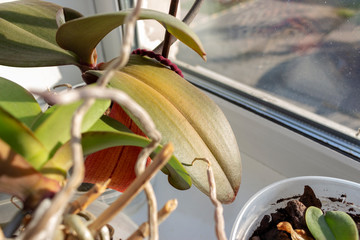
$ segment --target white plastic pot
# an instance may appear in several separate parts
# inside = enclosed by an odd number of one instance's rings
[[[124,213],[120,212],[109,224],[114,228],[115,232],[114,235],[114,239],[127,239],[132,233],[138,229],[138,226]],[[19,209],[9,200],[9,196],[1,194],[0,197],[0,224],[5,225],[11,220]],[[100,215],[108,206],[108,205],[100,201],[96,200],[86,209],[96,216]],[[20,200],[15,202],[21,206]]]
[[[313,176],[305,176],[301,177],[289,178],[272,184],[262,189],[249,199],[240,212],[236,220],[231,233],[230,240],[248,240],[259,225],[264,215],[274,213],[276,209],[285,207],[290,198],[303,194],[304,188],[305,185],[309,185],[314,191],[316,195],[322,202],[322,207],[325,211],[332,210],[350,211],[355,214],[360,214],[360,184],[353,182],[336,178]],[[343,201],[332,201],[328,197],[340,199]],[[278,202],[277,201],[282,199],[288,199]]]

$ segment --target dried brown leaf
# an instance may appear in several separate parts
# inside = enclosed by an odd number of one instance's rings
[[[291,239],[294,240],[313,240],[313,238],[307,235],[305,231],[302,229],[298,229],[294,230],[292,226],[289,222],[280,222],[277,226],[278,230],[283,231],[285,231],[291,234]]]

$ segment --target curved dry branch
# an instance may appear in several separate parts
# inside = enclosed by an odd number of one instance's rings
[[[105,224],[110,220],[120,211],[144,188],[146,183],[167,163],[173,153],[173,147],[171,143],[164,146],[160,153],[156,155],[151,164],[145,169],[144,173],[137,177],[130,185],[120,196],[120,197],[111,204],[94,222],[89,225],[89,229],[93,232],[97,231]]]
[[[171,199],[173,200],[169,200],[158,213],[158,220],[159,224],[160,224],[167,219],[166,218],[177,208],[178,203],[176,199]],[[149,236],[149,222],[144,222],[144,223],[139,226],[139,228],[126,240],[140,240],[145,238]]]
[[[81,124],[85,114],[95,101],[95,97],[83,97],[87,100],[81,105],[74,114],[72,121],[71,136],[72,136],[70,141],[71,145],[73,164],[73,172],[64,188],[57,194],[51,202],[51,205],[46,209],[42,203],[34,214],[34,219],[29,226],[19,238],[26,239],[53,239],[56,227],[58,226],[62,218],[67,205],[77,188],[83,180],[84,173],[83,154],[81,143]],[[98,86],[104,87],[112,76],[115,69],[121,68],[126,65],[130,55],[131,49],[131,44],[134,34],[134,29],[138,14],[140,10],[141,1],[138,1],[137,5],[132,13],[127,17],[126,22],[125,40],[122,46],[120,56],[117,61],[114,62],[98,82]]]
[[[225,227],[223,215],[223,208],[221,203],[216,197],[216,185],[214,176],[210,161],[206,158],[195,158],[192,162],[191,164],[185,164],[188,166],[193,166],[193,164],[197,161],[203,161],[207,163],[207,174],[209,185],[210,191],[210,199],[213,204],[215,207],[215,212],[214,216],[215,220],[215,230],[217,238],[217,239],[222,240],[227,240],[227,238],[224,229]]]

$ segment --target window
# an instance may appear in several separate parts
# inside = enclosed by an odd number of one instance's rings
[[[358,94],[349,94],[360,90],[356,82],[357,76],[355,63],[359,62],[358,47],[360,43],[360,31],[356,24],[359,11],[358,1],[325,0],[327,1],[295,0],[206,0],[200,13],[191,25],[202,41],[206,50],[208,60],[205,64],[198,56],[181,44],[176,45],[172,50],[171,58],[182,69],[186,79],[209,93],[220,106],[230,121],[238,141],[243,163],[243,179],[237,199],[233,204],[224,208],[226,231],[230,233],[235,213],[250,196],[271,182],[288,177],[308,175],[330,176],[359,182],[360,162],[360,143],[355,134],[360,125],[358,117],[359,109],[355,105],[349,106],[344,99],[357,102]],[[209,229],[211,214],[205,215],[198,203],[194,208],[188,207],[203,198],[194,191],[179,194],[179,201],[184,205],[176,219],[178,224],[188,230],[179,234],[179,239],[191,231],[187,238],[212,239],[211,235],[204,236],[199,229]],[[140,47],[153,48],[162,40],[149,37],[153,32],[162,30],[156,23],[146,22],[139,25],[139,31],[146,36],[139,36]],[[146,7],[167,11],[169,1],[149,0]],[[180,0],[182,18],[194,1]],[[169,239],[177,235],[165,230],[161,233]],[[171,223],[165,222],[163,228],[172,229]],[[189,220],[185,216],[191,216],[191,222],[185,226]],[[351,92],[344,92],[345,88]]]
[[[214,0],[205,2],[191,26],[201,39],[207,53],[207,63],[204,62],[184,45],[179,44],[175,58],[177,62],[184,70],[186,77],[196,85],[232,102],[310,138],[355,158],[360,158],[359,140],[357,134],[360,124],[360,84],[359,80],[360,74],[358,65],[360,61],[360,3],[352,0],[336,0],[326,1],[304,0],[300,1],[288,0]],[[189,0],[182,0],[180,12],[184,15],[195,1]],[[147,6],[156,8],[160,4],[150,0]],[[147,28],[152,31],[153,25]]]
[[[359,28],[360,21],[359,17],[360,3],[356,0],[326,0],[322,2],[313,0],[206,0],[200,13],[191,26],[202,40],[208,55],[207,64],[180,43],[172,48],[171,57],[182,69],[188,80],[207,91],[220,106],[230,121],[238,140],[243,162],[243,178],[238,197],[233,204],[224,206],[226,232],[228,237],[238,212],[244,203],[256,192],[268,184],[284,178],[305,175],[323,175],[359,181],[360,162],[354,161],[360,157],[359,142],[355,135],[360,125],[358,118],[360,111],[358,92],[360,87],[358,80],[360,73],[358,69],[360,37]],[[171,217],[160,226],[160,239],[213,239],[213,207],[208,198],[194,188],[183,192],[175,190],[167,183],[165,175],[160,175],[155,185],[160,206],[169,199],[176,197],[179,201],[179,207]],[[14,75],[19,75],[19,81],[25,84],[23,76],[29,71],[38,71],[36,78],[40,83],[48,83],[49,76],[56,78],[51,84],[58,82],[68,82],[71,78],[80,81],[78,69],[71,67],[31,69],[27,70],[0,66],[1,76],[13,79]],[[61,5],[73,8],[87,15],[97,12],[107,12],[130,6],[129,1],[123,0],[104,1],[100,0],[80,0],[76,1],[50,0]],[[161,41],[152,36],[163,36],[156,31],[163,31],[160,25],[151,21],[140,21],[138,25],[138,38],[140,47],[153,48]],[[100,59],[109,60],[118,53],[121,30],[117,29],[97,48]],[[147,0],[144,6],[167,12],[169,0]],[[146,211],[143,209],[131,218],[140,225],[146,218]],[[181,0],[181,13],[185,14],[193,1]],[[34,85],[33,81],[26,84]]]

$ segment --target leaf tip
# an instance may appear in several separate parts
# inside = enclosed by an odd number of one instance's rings
[[[207,62],[207,56],[205,52],[203,52],[201,56],[204,61]]]

